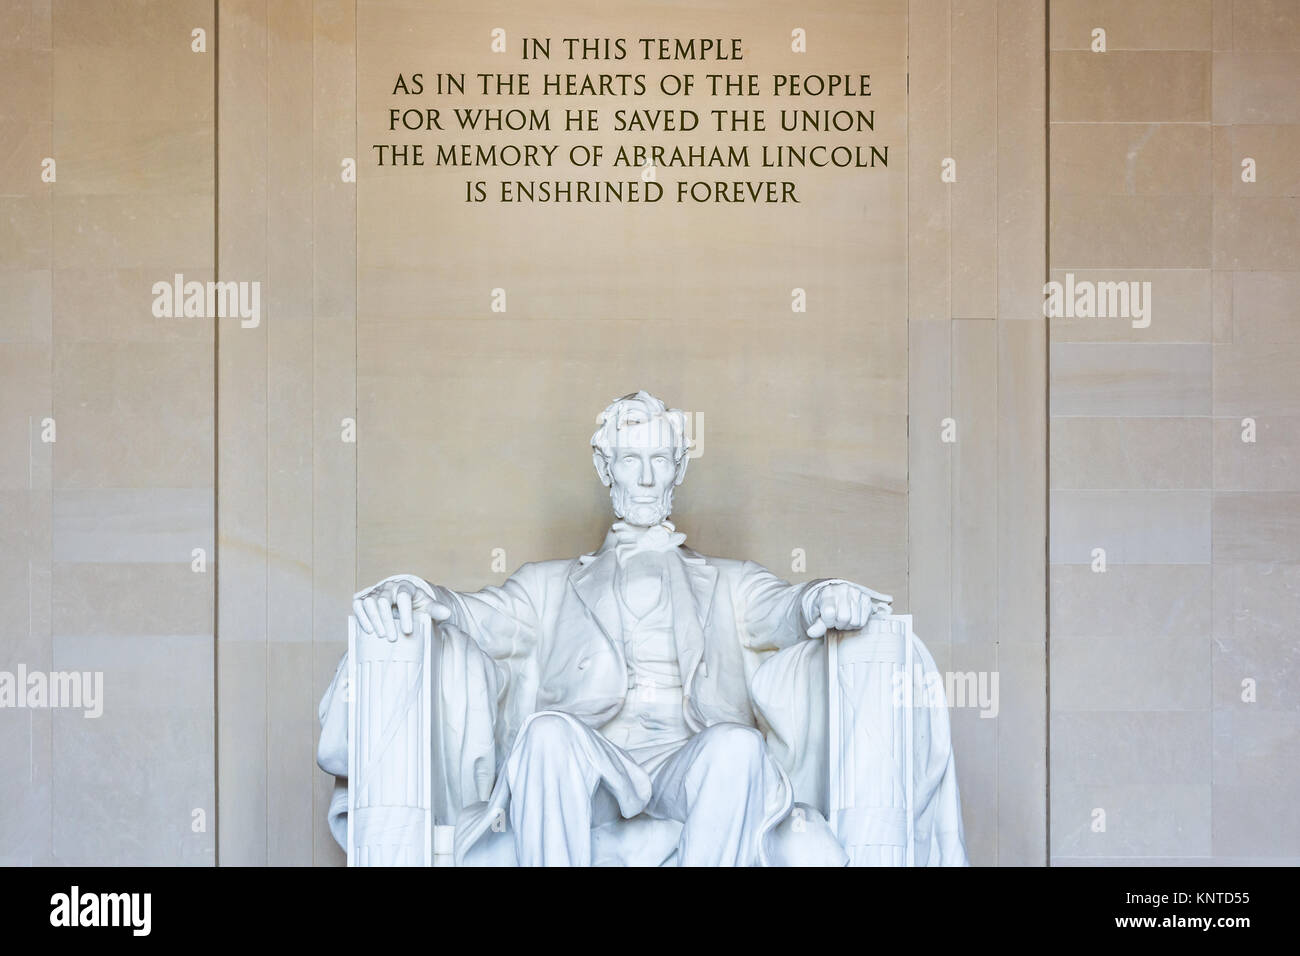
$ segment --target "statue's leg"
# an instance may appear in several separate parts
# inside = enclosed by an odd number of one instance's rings
[[[661,767],[653,781],[654,795],[646,811],[655,816],[684,822],[678,850],[680,866],[754,866],[763,822],[783,797],[779,771],[768,756],[762,735],[754,728],[730,722],[711,726],[696,735]]]
[[[582,738],[584,731],[562,715],[542,713],[534,716],[523,728],[504,769],[510,791],[509,815],[520,866],[588,866],[591,859],[591,824],[593,796],[602,776]]]

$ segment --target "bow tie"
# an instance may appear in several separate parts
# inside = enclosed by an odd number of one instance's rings
[[[647,528],[634,527],[623,522],[617,522],[610,528],[615,541],[615,550],[621,560],[639,551],[664,552],[675,550],[685,541],[686,534],[677,532],[671,522],[665,521],[657,525]]]

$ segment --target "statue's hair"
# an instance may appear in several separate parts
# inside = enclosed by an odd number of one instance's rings
[[[643,389],[614,400],[599,416],[599,424],[590,441],[594,451],[593,460],[603,484],[610,485],[609,465],[617,442],[617,431],[630,425],[659,421],[667,424],[671,432],[674,457],[678,472],[674,484],[680,484],[683,479],[691,443],[686,431],[686,414],[680,409],[668,409],[664,402]],[[648,412],[648,417],[641,412]]]

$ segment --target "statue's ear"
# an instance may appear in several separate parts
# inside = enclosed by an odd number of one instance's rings
[[[612,483],[612,477],[610,472],[608,459],[598,450],[593,452],[593,462],[599,478],[604,486],[609,487]]]
[[[688,435],[686,413],[680,409],[671,409],[667,413],[682,444],[681,456],[677,463],[677,472],[673,485],[681,485],[684,479],[689,459],[694,443]]]

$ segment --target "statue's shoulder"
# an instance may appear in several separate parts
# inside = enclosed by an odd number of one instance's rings
[[[719,578],[729,582],[731,587],[744,588],[769,583],[787,584],[780,576],[753,560],[702,555],[684,547],[680,550],[695,558],[703,560],[707,566],[717,569]]]
[[[513,577],[525,579],[547,579],[564,576],[569,573],[570,569],[577,564],[577,559],[561,558],[563,559],[551,559],[529,562],[522,565],[514,572]]]
[[[683,545],[680,549],[683,556],[688,560],[702,560],[706,565],[717,569],[721,574],[738,576],[743,574],[747,565],[753,564],[741,559],[735,559],[701,554]]]

